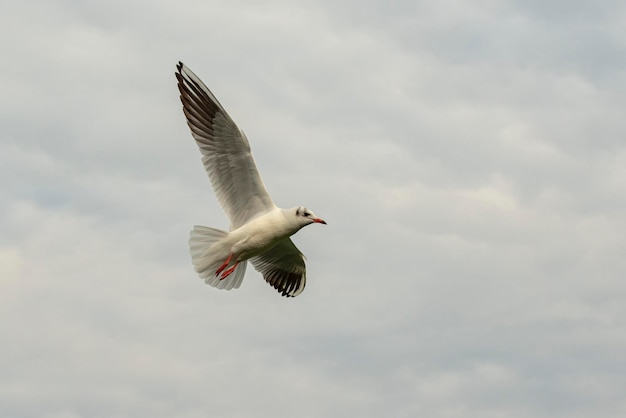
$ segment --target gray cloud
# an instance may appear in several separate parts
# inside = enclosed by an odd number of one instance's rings
[[[5,65],[0,71],[3,94],[0,131],[0,331],[4,337],[0,352],[0,415],[21,417],[138,416],[417,416],[622,416],[626,409],[620,388],[624,386],[624,272],[625,149],[623,143],[623,6],[618,3],[459,2],[263,3],[236,2],[84,3],[59,1],[9,4],[0,19]],[[309,259],[307,291],[294,300],[280,299],[252,268],[238,291],[221,292],[204,285],[193,272],[185,241],[194,223],[226,228],[227,220],[217,204],[181,112],[173,72],[179,58],[201,76],[248,135],[267,187],[280,206],[306,205],[329,222],[328,228],[307,228],[293,238]]]

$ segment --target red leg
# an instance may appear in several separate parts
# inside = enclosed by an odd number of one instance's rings
[[[215,274],[215,276],[219,276],[220,273],[227,267],[230,262],[232,258],[233,254],[230,254],[227,258],[225,262],[218,268]]]
[[[220,280],[223,280],[233,273],[233,272],[236,268],[238,266],[239,262],[236,262],[235,265],[226,270],[224,270],[220,278]]]

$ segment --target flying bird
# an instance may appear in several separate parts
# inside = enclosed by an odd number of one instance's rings
[[[202,161],[218,200],[231,222],[229,231],[196,225],[191,232],[189,242],[192,261],[196,271],[206,283],[219,289],[230,290],[241,286],[248,260],[282,296],[295,297],[304,290],[306,282],[306,269],[303,255],[289,237],[305,226],[314,223],[327,224],[304,206],[283,209],[276,206],[267,191],[256,167],[247,138],[205,84],[183,63],[179,61],[176,74],[183,110],[189,127],[202,155]]]

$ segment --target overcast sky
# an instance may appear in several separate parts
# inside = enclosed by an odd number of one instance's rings
[[[626,9],[624,1],[452,1],[243,1],[183,0],[142,1],[4,0],[0,18],[0,310],[0,416],[9,418],[210,417],[624,417],[626,413]],[[217,202],[182,114],[174,72],[180,59],[210,87],[248,137],[267,188],[279,206],[306,205],[329,224],[304,228],[293,239],[307,257],[307,289],[295,299],[282,298],[250,267],[240,289],[227,292],[206,286],[193,270],[186,241],[194,224],[226,229],[229,223]]]

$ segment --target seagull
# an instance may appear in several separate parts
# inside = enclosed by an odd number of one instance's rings
[[[202,161],[218,200],[231,222],[229,231],[196,225],[191,232],[189,242],[192,261],[196,272],[208,284],[219,289],[229,290],[239,288],[244,276],[248,260],[282,296],[295,297],[304,290],[306,282],[306,269],[303,255],[289,238],[303,227],[314,223],[327,224],[304,206],[283,209],[276,206],[269,195],[259,174],[247,139],[210,90],[188,67],[179,61],[176,74],[184,114],[189,127],[202,155]]]

